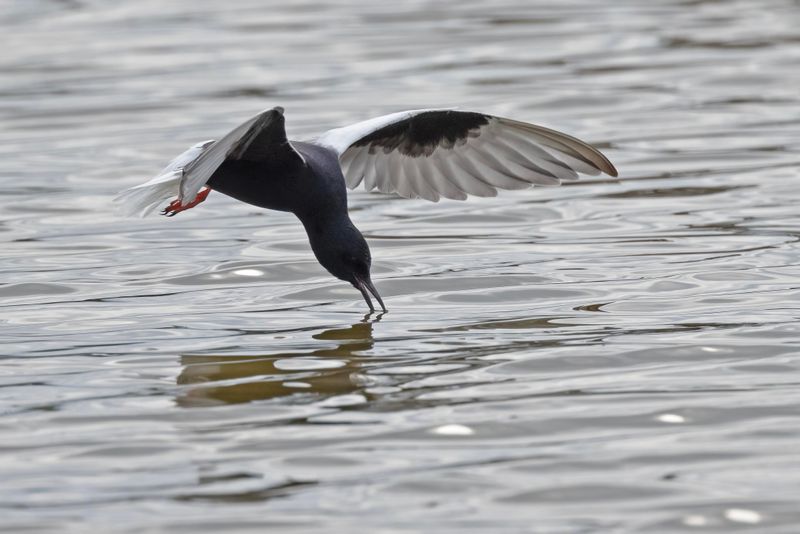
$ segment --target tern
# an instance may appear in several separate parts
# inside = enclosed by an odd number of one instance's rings
[[[465,200],[469,195],[484,197],[496,196],[498,190],[526,189],[534,185],[555,185],[578,178],[578,174],[618,176],[615,167],[599,150],[572,136],[545,127],[483,113],[448,109],[424,109],[398,112],[328,131],[309,141],[287,140],[283,107],[274,107],[251,117],[220,139],[197,143],[175,159],[152,180],[121,192],[116,200],[125,214],[147,215],[169,199],[173,199],[161,213],[170,217],[200,204],[213,190],[258,207],[293,213],[303,225],[316,258],[332,275],[353,285],[362,295],[371,312],[375,312],[370,293],[385,313],[386,307],[371,279],[371,252],[365,239],[348,215],[347,192],[363,183],[366,190],[437,202],[441,198]]]

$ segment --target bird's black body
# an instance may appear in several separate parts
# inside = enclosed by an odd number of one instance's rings
[[[247,141],[247,146],[238,145],[214,173],[207,183],[208,187],[239,200],[262,208],[294,213],[304,226],[316,258],[331,274],[352,284],[361,291],[369,306],[373,309],[366,290],[375,295],[385,312],[385,307],[370,279],[371,254],[365,239],[349,218],[345,182],[336,152],[324,147],[304,142],[287,142],[282,113],[275,111],[270,127],[261,129],[261,134]],[[254,151],[250,146],[261,148]]]
[[[236,160],[226,159],[206,184],[213,189],[241,201],[263,208],[294,213],[301,221],[308,217],[341,214],[347,217],[347,194],[344,180],[336,154],[327,148],[294,141],[291,145],[302,155],[303,161],[294,153],[287,150],[278,155],[257,160],[243,159]]]

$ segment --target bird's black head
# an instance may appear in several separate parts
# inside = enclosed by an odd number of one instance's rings
[[[371,264],[371,256],[369,247],[362,234],[348,220],[346,224],[312,226],[306,225],[311,246],[320,264],[324,267],[333,275],[342,280],[349,282],[360,291],[370,310],[374,312],[374,307],[370,298],[370,293],[375,297],[385,313],[386,308],[371,280],[370,272]]]

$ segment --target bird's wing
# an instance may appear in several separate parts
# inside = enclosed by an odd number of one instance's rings
[[[221,139],[213,144],[196,159],[183,168],[183,177],[181,181],[179,198],[183,204],[191,202],[221,164],[226,160],[248,160],[256,162],[279,154],[292,156],[305,164],[303,157],[298,153],[287,139],[283,114],[283,108],[278,107],[262,112],[239,125]]]
[[[128,215],[138,214],[143,216],[151,212],[162,202],[176,195],[183,205],[190,203],[218,168],[226,159],[258,161],[276,154],[290,155],[303,161],[302,157],[291,145],[286,137],[282,107],[263,111],[244,122],[217,141],[206,141],[193,146],[170,163],[159,175],[147,182],[124,191],[115,199],[122,213]]]
[[[593,175],[604,173],[617,177],[617,171],[606,157],[590,145],[573,137],[544,127],[481,113],[440,109],[426,109],[400,112],[375,118],[326,132],[311,142],[337,151],[348,187],[354,190],[363,180],[366,190],[378,189],[382,193],[395,193],[406,198],[424,198],[435,202],[441,198],[465,199],[467,195],[495,196],[498,189],[521,189],[536,185],[557,185],[563,180],[576,180],[579,173]]]

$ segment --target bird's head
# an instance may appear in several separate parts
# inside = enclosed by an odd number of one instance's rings
[[[370,272],[371,266],[371,256],[369,246],[361,233],[351,224],[347,224],[336,227],[327,226],[323,231],[317,232],[307,227],[312,248],[320,264],[324,267],[333,275],[342,280],[349,282],[360,291],[371,311],[375,310],[369,294],[376,298],[382,310],[386,312],[387,310],[377,290],[371,280]]]

